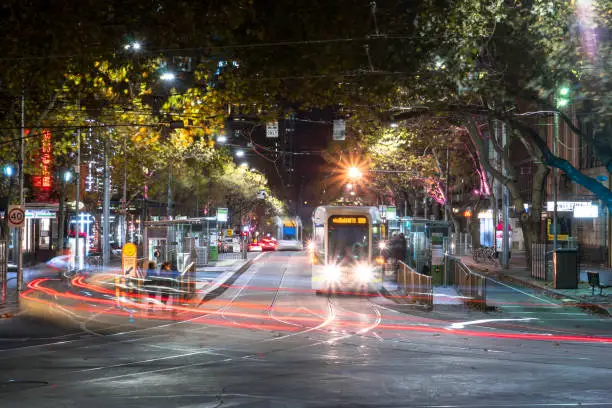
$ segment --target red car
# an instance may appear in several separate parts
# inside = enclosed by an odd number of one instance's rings
[[[274,239],[264,238],[259,241],[259,243],[261,246],[263,251],[276,251],[278,247],[278,243]]]

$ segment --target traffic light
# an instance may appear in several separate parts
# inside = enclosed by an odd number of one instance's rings
[[[563,87],[558,88],[556,95],[556,104],[557,108],[562,108],[567,107],[570,101],[570,88],[566,86],[561,86]]]

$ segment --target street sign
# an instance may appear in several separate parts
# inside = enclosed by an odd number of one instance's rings
[[[9,226],[15,228],[19,228],[23,227],[25,219],[25,211],[23,206],[11,205],[8,209],[7,216],[8,214],[8,220]]]
[[[228,209],[226,208],[218,208],[217,211],[217,221],[220,222],[227,222],[228,220]]]
[[[136,277],[137,275],[138,264],[137,257],[137,247],[132,243],[127,243],[123,246],[122,253],[122,269],[123,275],[133,276]]]
[[[269,138],[278,138],[279,136],[278,122],[276,121],[274,122],[268,122],[266,125],[266,137]]]
[[[333,121],[333,140],[336,141],[340,141],[345,140],[346,134],[346,125],[344,120],[340,119]]]

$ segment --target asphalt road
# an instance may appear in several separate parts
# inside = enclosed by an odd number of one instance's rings
[[[510,312],[480,313],[461,309],[430,313],[393,303],[380,297],[316,296],[310,291],[309,263],[303,253],[280,252],[262,255],[222,296],[201,306],[197,311],[180,309],[175,313],[161,310],[139,313],[107,303],[93,308],[81,307],[89,302],[80,298],[65,299],[50,292],[49,300],[61,304],[73,324],[60,327],[45,320],[23,317],[0,322],[0,407],[359,407],[483,407],[612,406],[612,321],[584,314],[561,316],[537,307],[547,300],[530,298],[528,319],[515,310]],[[579,322],[587,322],[588,331],[581,330]],[[59,287],[62,282],[51,282],[49,287]],[[81,290],[82,296],[93,296]]]

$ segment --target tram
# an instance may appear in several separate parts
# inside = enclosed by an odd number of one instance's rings
[[[309,246],[311,251],[312,265],[312,288],[318,294],[322,292],[355,291],[364,291],[373,292],[379,290],[382,284],[383,270],[383,261],[380,255],[384,229],[380,214],[376,207],[357,206],[353,207],[333,206],[322,206],[315,209],[313,215],[313,239]]]
[[[276,236],[278,243],[278,250],[289,250],[300,251],[303,249],[302,238],[302,232],[303,232],[301,219],[298,217],[280,217],[275,217],[276,232]]]

